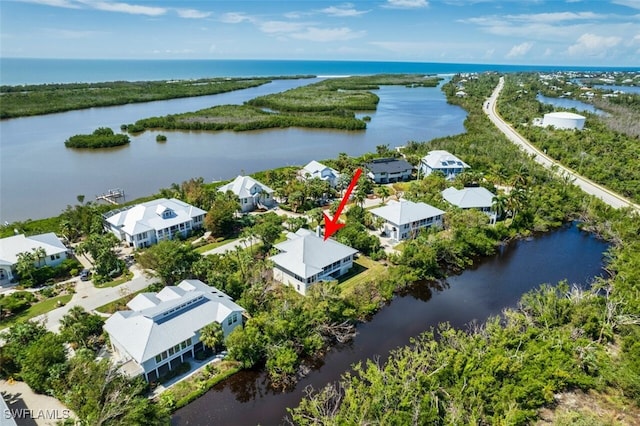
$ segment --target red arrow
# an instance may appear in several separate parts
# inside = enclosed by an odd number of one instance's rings
[[[362,170],[360,168],[356,169],[356,170],[353,178],[346,190],[344,195],[334,215],[332,220],[325,214],[327,213],[323,213],[325,225],[324,239],[325,241],[332,235],[340,229],[346,225],[337,221],[338,220],[358,180],[362,173]]]

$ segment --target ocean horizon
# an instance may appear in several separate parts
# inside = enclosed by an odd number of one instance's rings
[[[562,65],[521,65],[415,62],[356,61],[296,60],[217,60],[201,59],[179,60],[119,59],[48,59],[26,58],[0,58],[0,85],[54,84],[59,83],[88,83],[118,81],[178,80],[223,77],[269,77],[302,75],[329,76],[366,75],[384,73],[418,73],[439,75],[495,71],[503,73],[516,72],[545,72],[568,71],[587,72],[592,71],[637,71],[637,68],[625,67],[574,66]]]

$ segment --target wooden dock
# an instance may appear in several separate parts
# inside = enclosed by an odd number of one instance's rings
[[[96,201],[104,201],[114,205],[118,205],[121,198],[123,202],[125,198],[125,193],[123,189],[110,189],[105,193],[101,195],[96,196]]]

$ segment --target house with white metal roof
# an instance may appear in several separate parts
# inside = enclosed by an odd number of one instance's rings
[[[275,280],[294,287],[300,294],[305,295],[310,286],[319,281],[335,279],[351,270],[357,250],[340,243],[332,239],[325,240],[314,232],[301,228],[295,233],[288,233],[288,240],[273,246],[281,252],[269,258],[274,263],[273,274]]]
[[[218,188],[218,191],[223,192],[230,191],[238,197],[240,201],[241,211],[246,212],[252,211],[258,208],[262,208],[267,209],[275,204],[273,197],[274,190],[249,176],[245,176],[239,175],[231,182]]]
[[[174,198],[170,199],[162,198],[139,204],[123,209],[109,212],[104,215],[105,229],[135,248],[147,247],[166,239],[171,239],[178,234],[185,236],[191,231],[203,227],[205,211]]]
[[[497,215],[493,208],[493,201],[496,196],[484,187],[466,187],[459,190],[453,187],[449,187],[441,192],[444,199],[451,204],[462,209],[476,209],[485,213],[489,217],[491,225],[496,222]]]
[[[23,234],[0,239],[0,285],[6,284],[15,278],[15,268],[18,262],[18,256],[20,253],[33,252],[39,249],[44,249],[44,257],[39,259],[35,264],[37,267],[46,265],[53,267],[58,265],[64,260],[68,258],[68,249],[60,239],[53,233],[46,233],[27,237]]]
[[[306,180],[317,178],[327,182],[333,187],[337,187],[340,175],[335,169],[313,160],[298,171],[298,175],[301,179]]]
[[[398,200],[400,201],[390,200],[387,205],[370,210],[373,215],[384,219],[383,233],[388,236],[393,240],[400,241],[415,237],[419,233],[421,229],[431,227],[442,227],[444,211],[422,202],[417,203],[403,199]]]
[[[470,168],[470,166],[454,155],[444,150],[435,150],[429,152],[426,156],[421,159],[419,168],[421,173],[426,176],[438,171],[444,174],[447,180],[451,180],[466,169]]]
[[[105,321],[104,329],[109,335],[114,360],[131,376],[141,375],[148,381],[154,381],[190,358],[194,357],[196,352],[204,348],[199,336],[202,328],[214,322],[221,324],[225,338],[236,327],[242,323],[243,308],[238,305],[227,295],[221,291],[198,280],[184,280],[176,286],[165,287],[159,293],[142,293],[133,298],[127,305],[131,310],[118,311]]]

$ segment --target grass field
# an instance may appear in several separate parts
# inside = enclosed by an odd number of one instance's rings
[[[48,312],[68,303],[71,299],[73,295],[67,295],[57,296],[34,304],[26,310],[16,315],[1,321],[0,322],[0,330],[6,328],[10,327],[18,323],[23,322]]]

